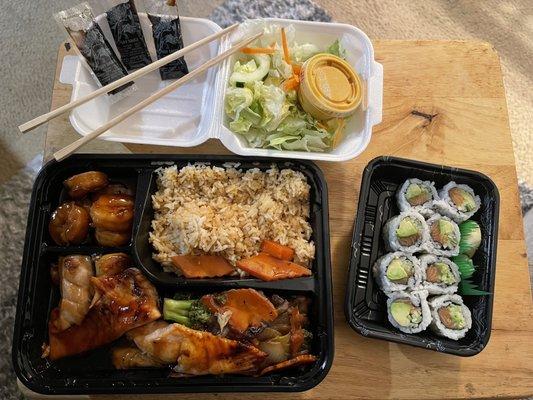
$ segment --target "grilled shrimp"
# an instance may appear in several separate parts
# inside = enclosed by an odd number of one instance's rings
[[[59,314],[55,323],[57,330],[64,331],[74,324],[79,325],[83,320],[89,309],[93,294],[92,286],[89,279],[94,275],[92,262],[90,256],[78,255],[72,255],[59,258],[58,268],[61,296],[62,296],[59,307]]]
[[[127,232],[131,230],[133,220],[134,202],[132,196],[121,194],[103,194],[96,199],[91,206],[90,214],[95,228],[100,230],[116,232]]]
[[[85,209],[72,202],[68,202],[59,206],[52,214],[49,225],[49,233],[55,243],[61,245],[80,244],[86,239],[89,229],[90,220],[89,215]]]
[[[72,176],[63,182],[65,187],[67,188],[69,197],[76,199],[86,196],[88,193],[97,191],[102,189],[108,185],[108,178],[106,174],[98,171],[90,171]]]

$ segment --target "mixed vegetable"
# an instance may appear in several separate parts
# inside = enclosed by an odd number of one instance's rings
[[[265,28],[262,36],[255,47],[247,47],[241,50],[242,55],[234,64],[225,97],[225,111],[229,119],[229,129],[243,136],[251,147],[274,148],[280,150],[293,150],[323,152],[335,146],[346,122],[337,118],[326,121],[319,121],[304,111],[299,103],[297,91],[300,84],[300,73],[303,63],[314,55],[326,52],[345,59],[345,52],[338,39],[325,50],[311,43],[300,44],[294,41],[294,26],[284,28],[273,24]]]

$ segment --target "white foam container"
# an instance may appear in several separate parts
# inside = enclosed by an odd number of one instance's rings
[[[375,61],[373,48],[370,40],[362,31],[351,25],[278,19],[263,19],[267,23],[274,23],[282,26],[293,25],[295,29],[295,39],[298,43],[311,42],[324,49],[338,37],[346,50],[346,59],[358,73],[363,81],[364,93],[363,100],[355,115],[349,119],[345,129],[345,137],[335,149],[325,153],[251,148],[244,138],[228,129],[224,109],[224,95],[230,72],[236,56],[229,58],[219,67],[212,68],[206,73],[149,106],[111,129],[100,137],[106,140],[130,143],[184,147],[196,146],[211,138],[217,138],[231,151],[239,155],[334,161],[344,161],[358,156],[367,146],[371,138],[373,126],[382,121],[383,66]],[[115,116],[125,111],[154,92],[173,81],[161,81],[157,70],[135,81],[139,90],[112,105],[107,96],[101,96],[73,110],[70,115],[71,124],[78,133],[86,135]],[[73,86],[71,102],[97,89],[98,84],[91,74],[82,64],[77,56],[68,56],[64,58],[59,81]],[[215,42],[201,47],[185,57],[189,69],[193,70],[219,53],[231,47],[232,42],[252,32],[254,24],[247,24],[245,28],[240,28],[219,44]],[[218,25],[206,19],[180,17],[184,43],[188,45],[220,30]],[[147,42],[149,33],[146,15],[139,14]]]

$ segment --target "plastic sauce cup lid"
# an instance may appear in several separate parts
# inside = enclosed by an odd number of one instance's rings
[[[361,81],[358,75],[348,63],[342,59],[333,55],[327,54],[317,54],[305,62],[302,71],[302,82],[300,86],[300,94],[302,106],[311,114],[319,119],[326,119],[338,117],[346,117],[354,113],[357,108],[360,104],[362,99]]]

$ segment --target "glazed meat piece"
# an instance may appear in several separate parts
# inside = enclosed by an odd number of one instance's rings
[[[77,205],[73,202],[68,202],[61,205],[52,213],[49,225],[49,233],[55,243],[63,246],[82,243],[87,237],[89,229],[90,219],[89,215],[85,208]]]
[[[138,269],[130,268],[114,276],[91,277],[91,281],[95,290],[93,303],[85,318],[80,325],[74,325],[63,331],[57,331],[56,322],[59,317],[59,309],[54,309],[50,317],[49,328],[50,352],[49,357],[53,360],[72,355],[78,354],[101,346],[115,340],[131,329],[144,325],[159,318],[161,315],[158,309],[158,295],[156,289],[142,274]]]
[[[98,191],[108,185],[108,179],[106,174],[96,171],[90,171],[82,173],[73,176],[64,181],[64,185],[68,191],[68,196],[74,199],[79,199],[85,196],[89,193]]]
[[[55,328],[59,331],[63,331],[74,325],[80,325],[89,310],[93,295],[93,289],[90,280],[94,275],[92,262],[90,256],[78,255],[71,255],[64,257],[60,257],[58,264],[58,271],[61,295],[58,316],[55,322]]]
[[[208,332],[194,330],[177,323],[164,326],[160,323],[155,323],[131,332],[129,336],[133,338],[135,343],[143,353],[148,354],[166,364],[176,364],[175,371],[183,374],[198,375],[235,373],[240,374],[251,374],[257,371],[258,367],[267,355],[256,348],[237,341],[218,337]]]
[[[102,194],[96,199],[91,206],[91,216],[94,226],[98,229],[116,232],[127,232],[131,230],[133,218],[134,202],[132,196],[121,194]]]
[[[133,347],[120,347],[112,350],[112,363],[116,369],[128,369],[132,368],[153,367],[159,367],[164,365],[160,361],[143,352],[137,348]]]
[[[95,261],[96,276],[110,276],[115,275],[121,272],[126,269],[134,266],[133,262],[130,256],[124,253],[109,253],[96,258]]]

